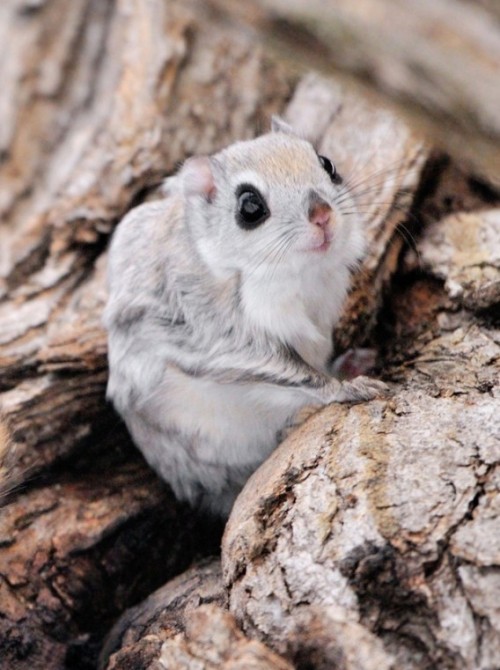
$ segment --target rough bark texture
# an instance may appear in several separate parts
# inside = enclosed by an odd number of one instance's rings
[[[227,597],[222,584],[219,560],[213,560],[195,566],[154,593],[141,604],[126,613],[112,631],[102,654],[101,667],[111,670],[123,670],[132,667],[136,670],[182,668],[241,670],[289,670],[293,667],[259,642],[247,639],[238,628],[233,618],[226,610]],[[113,648],[121,647],[117,653],[112,654]]]
[[[422,0],[417,3],[412,0],[332,0],[326,3],[321,0],[258,0],[249,7],[229,0],[209,0],[216,10],[254,28],[265,46],[296,66],[316,68],[329,74],[333,72],[353,82],[372,98],[391,103],[414,124],[428,132],[437,144],[468,163],[499,186],[498,168],[500,161],[500,90],[498,84],[500,68],[500,12],[498,4],[488,1],[480,3],[469,0]]]
[[[168,0],[3,0],[0,9],[2,99],[0,109],[0,475],[9,473],[7,504],[0,512],[0,659],[8,670],[95,669],[103,639],[121,613],[126,612],[109,638],[101,662],[110,668],[438,668],[490,669],[500,666],[499,413],[500,198],[494,188],[498,155],[498,86],[483,88],[498,65],[498,21],[494,3],[462,3],[452,19],[448,0],[414,6],[400,0],[380,2],[395,19],[404,8],[408,18],[388,36],[372,0],[334,3],[343,32],[325,51],[310,36],[328,37],[332,23],[310,21],[320,4],[307,1],[307,33],[293,31],[302,20],[295,3],[258,2],[234,18],[235,3]],[[140,460],[122,426],[105,401],[106,340],[100,322],[105,297],[106,243],[119,218],[135,204],[158,196],[154,186],[190,153],[206,153],[265,130],[277,111],[334,160],[351,187],[367,226],[368,250],[334,339],[340,352],[356,344],[377,349],[379,374],[393,384],[393,398],[356,407],[329,407],[299,428],[252,478],[237,504],[224,537],[224,587],[217,562],[200,563],[128,611],[197,558],[217,552],[222,528],[181,505]],[[350,69],[341,35],[356,40],[356,71],[378,50],[370,77],[403,99],[418,98],[436,122],[441,107],[445,143],[489,177],[481,180],[460,164],[436,153],[392,113],[339,83],[310,74],[302,78],[278,50],[257,46],[249,22],[281,46],[292,38],[297,54],[310,53],[323,72],[337,56]],[[434,46],[434,61],[412,46],[416,20]],[[393,38],[411,49],[394,76]],[[463,140],[457,145],[458,109],[466,120]],[[372,32],[362,32],[368,15]]]
[[[185,632],[185,619],[201,605],[213,604],[223,608],[227,608],[227,597],[222,584],[221,576],[220,561],[215,558],[196,565],[185,573],[174,579],[152,594],[139,605],[127,611],[115,625],[107,639],[101,655],[101,667],[117,670],[129,666],[132,659],[137,670],[153,666],[161,654],[164,643],[180,636]]]

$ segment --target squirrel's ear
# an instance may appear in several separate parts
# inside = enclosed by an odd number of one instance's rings
[[[212,202],[216,194],[216,190],[213,172],[210,158],[206,156],[194,156],[186,160],[181,170],[180,175],[182,179],[183,188],[185,195],[199,195],[205,198],[208,202]]]
[[[273,115],[271,121],[271,132],[281,132],[289,135],[296,136],[296,134],[292,127],[277,115]]]

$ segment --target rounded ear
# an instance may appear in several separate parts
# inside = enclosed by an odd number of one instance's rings
[[[281,132],[289,135],[296,136],[296,134],[292,127],[277,115],[273,115],[271,119],[271,132]]]
[[[179,176],[181,177],[185,195],[198,195],[204,197],[208,203],[212,202],[216,194],[216,190],[212,167],[211,160],[208,156],[195,156],[186,160],[182,168]]]

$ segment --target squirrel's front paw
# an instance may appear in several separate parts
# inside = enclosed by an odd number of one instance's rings
[[[335,400],[337,402],[360,402],[370,400],[379,397],[388,397],[391,392],[389,387],[384,382],[364,376],[359,376],[349,381],[343,381],[338,389]]]

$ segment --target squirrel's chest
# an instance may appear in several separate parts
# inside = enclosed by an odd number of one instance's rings
[[[332,273],[318,271],[314,273],[298,274],[281,279],[276,277],[266,283],[249,283],[242,292],[244,310],[253,325],[295,349],[310,365],[320,370],[324,369],[332,352],[332,330],[338,318],[345,292],[337,290]]]

